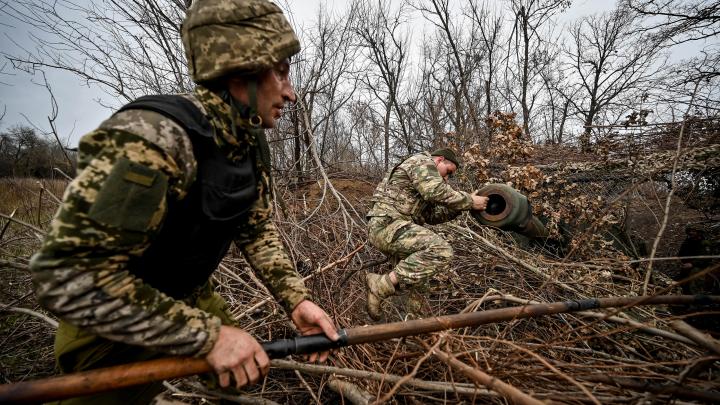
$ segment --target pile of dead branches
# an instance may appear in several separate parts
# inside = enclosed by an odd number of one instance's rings
[[[194,377],[167,382],[168,395],[189,402],[225,400],[240,403],[435,403],[493,403],[551,401],[578,403],[719,402],[718,360],[720,355],[717,342],[680,322],[684,315],[674,307],[637,307],[588,311],[505,322],[346,348],[337,351],[326,365],[306,364],[299,358],[274,361],[270,374],[258,385],[234,394],[206,390]],[[520,244],[511,234],[480,226],[465,214],[452,223],[433,227],[450,241],[456,253],[450,268],[432,280],[426,295],[428,316],[587,298],[643,295],[644,287],[649,295],[677,293],[678,289],[667,277],[652,277],[645,287],[647,263],[608,251],[580,261],[559,258],[546,243]],[[292,258],[320,305],[327,310],[341,328],[352,328],[371,322],[365,312],[364,272],[387,272],[390,268],[383,255],[366,244],[364,217],[374,185],[370,182],[323,179],[307,187],[289,189],[278,183],[276,193],[276,219]],[[47,184],[16,182],[3,184],[3,190],[15,190],[14,204],[2,206],[0,246],[2,256],[0,382],[4,383],[35,378],[55,373],[52,358],[53,318],[35,304],[26,263],[38,245],[57,205],[62,186],[50,190]],[[213,277],[238,322],[260,340],[290,337],[296,334],[290,322],[236,250],[231,252]],[[390,300],[385,308],[386,321],[401,321],[406,314],[400,300]]]

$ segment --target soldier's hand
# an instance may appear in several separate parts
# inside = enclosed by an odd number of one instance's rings
[[[330,317],[319,307],[311,301],[305,300],[296,306],[291,315],[292,320],[302,335],[309,335],[323,333],[333,341],[337,341],[340,337]],[[319,362],[325,362],[330,353],[330,352],[315,353],[311,354],[309,359],[312,363],[319,358]]]
[[[471,196],[473,200],[472,209],[482,211],[486,209],[489,198],[487,197],[477,195],[477,191],[476,191],[471,194]]]
[[[270,364],[269,358],[256,339],[241,329],[228,326],[221,326],[218,339],[206,358],[209,363],[219,377],[219,382],[222,387],[229,387],[230,381],[231,372],[238,388],[248,384],[254,384],[263,376],[267,374]]]

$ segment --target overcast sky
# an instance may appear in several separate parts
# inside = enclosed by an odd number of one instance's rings
[[[71,146],[75,146],[80,136],[95,128],[100,122],[111,114],[112,110],[101,106],[98,101],[102,100],[106,104],[117,104],[113,99],[96,87],[88,87],[77,77],[67,72],[49,70],[45,73],[58,102],[59,110],[56,126],[61,137]],[[47,117],[51,111],[49,94],[40,75],[31,76],[26,73],[14,70],[6,58],[2,57],[0,64],[0,115],[4,109],[5,114],[0,124],[0,131],[17,124],[27,125],[32,124],[44,130],[49,128]],[[28,38],[32,30],[9,18],[5,10],[13,0],[0,0],[0,54],[17,53],[17,49],[12,43],[29,44]],[[289,5],[294,22],[299,28],[312,26],[321,0],[280,0]],[[574,0],[571,8],[562,15],[561,21],[572,21],[579,17],[611,9],[615,0]],[[345,7],[346,0],[333,1],[329,0],[326,7],[329,11],[341,12]],[[422,35],[413,29],[414,40],[420,40]],[[80,4],[90,0],[75,0]],[[418,21],[420,27],[423,21]]]

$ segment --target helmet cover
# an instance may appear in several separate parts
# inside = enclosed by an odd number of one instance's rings
[[[266,0],[195,0],[187,12],[181,31],[181,35],[192,79],[198,83],[214,80],[235,72],[250,74],[260,72],[271,68],[277,63],[292,56],[300,51],[300,43],[288,21],[278,6]]]

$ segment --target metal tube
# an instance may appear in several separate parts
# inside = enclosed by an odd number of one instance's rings
[[[720,296],[684,295],[680,296],[672,295],[664,296],[619,297],[594,299],[528,305],[462,314],[448,315],[401,322],[365,326],[346,330],[348,345],[352,345],[375,342],[390,339],[471,326],[475,326],[516,319],[528,318],[561,313],[566,313],[601,308],[643,305],[704,305],[720,303]]]

